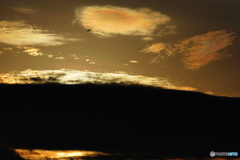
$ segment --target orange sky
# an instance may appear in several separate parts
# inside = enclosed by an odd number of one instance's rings
[[[137,83],[149,85],[151,79],[151,85],[177,89],[195,90],[206,93],[229,96],[240,96],[240,82],[239,66],[240,55],[239,42],[240,24],[238,20],[240,2],[233,0],[208,0],[204,1],[176,0],[170,1],[166,0],[156,1],[152,0],[146,1],[136,0],[111,1],[107,0],[99,1],[52,0],[48,1],[10,0],[1,3],[0,26],[0,79],[2,83],[9,83],[18,82],[25,83],[20,76],[30,70],[35,70],[36,75],[23,75],[27,77],[46,77],[50,73],[64,72],[69,79],[65,80],[70,82],[72,72],[78,73],[80,77],[88,72],[94,75],[101,76],[111,75],[109,81],[124,73],[125,78],[121,79],[122,83],[130,78]],[[107,78],[100,78],[105,84]],[[85,31],[91,29],[90,33]]]

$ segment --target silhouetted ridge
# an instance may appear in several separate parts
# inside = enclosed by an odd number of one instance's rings
[[[79,107],[79,102],[75,103],[76,101],[81,99],[81,103],[88,103],[90,99],[90,101],[100,105],[104,103],[105,107],[108,104],[116,102],[116,104],[122,105],[126,102],[129,106],[131,105],[142,104],[144,103],[154,105],[159,104],[178,105],[182,104],[181,108],[182,107],[192,105],[204,105],[208,104],[208,106],[213,105],[234,105],[239,104],[239,98],[234,98],[214,96],[208,95],[198,92],[187,91],[173,90],[141,85],[108,84],[88,84],[70,85],[66,85],[54,83],[50,83],[48,84],[43,84],[7,85],[0,85],[1,90],[3,94],[2,98],[5,104],[9,105],[13,105],[26,104],[31,102],[39,104],[43,103],[44,104],[46,103],[56,105],[63,105],[68,104],[68,107],[72,107],[76,106]],[[16,99],[20,103],[15,103],[17,102],[10,99]],[[89,106],[93,107],[93,104],[89,105]],[[86,107],[82,106],[80,107],[84,108]]]
[[[3,160],[24,160],[22,157],[21,158],[17,152],[15,152],[15,150],[1,143],[0,144],[0,159]]]
[[[106,151],[110,150],[117,151],[125,151],[152,152],[164,155],[184,155],[197,155],[202,152],[208,156],[211,150],[234,151],[239,148],[240,139],[238,129],[239,118],[238,113],[232,108],[239,106],[240,102],[239,98],[217,97],[196,92],[180,91],[136,85],[103,84],[99,85],[88,84],[74,85],[46,84],[40,85],[0,85],[1,93],[0,125],[1,127],[0,137],[5,144],[19,148],[23,147],[30,148],[63,149],[77,149]]]

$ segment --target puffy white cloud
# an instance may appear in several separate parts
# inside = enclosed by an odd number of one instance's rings
[[[153,36],[154,31],[160,26],[168,23],[172,19],[166,15],[156,11],[152,11],[152,10],[148,8],[144,8],[134,9],[120,7],[112,6],[86,6],[88,7],[79,8],[75,10],[76,14],[76,19],[73,21],[76,23],[80,23],[83,27],[87,29],[91,29],[91,33],[107,37],[107,36],[111,36],[117,34],[125,35],[129,35],[148,36],[143,40],[150,40],[149,36]]]
[[[59,35],[49,33],[49,31],[40,29],[33,25],[26,24],[24,21],[0,21],[0,43],[3,43],[11,45],[35,45],[50,46],[54,46],[61,45],[68,41],[77,41],[77,39],[72,39],[74,38],[69,39]]]

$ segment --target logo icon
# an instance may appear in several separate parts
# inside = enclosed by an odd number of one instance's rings
[[[211,151],[210,154],[211,157],[214,157],[216,155],[214,151]]]

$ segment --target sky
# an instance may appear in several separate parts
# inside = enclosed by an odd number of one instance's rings
[[[211,94],[225,96],[240,97],[240,51],[239,44],[240,24],[238,20],[240,13],[240,2],[235,0],[147,0],[100,0],[50,0],[46,1],[34,0],[9,0],[1,2],[0,15],[0,83],[15,84],[57,82],[65,84],[74,84],[90,82],[95,83],[135,83],[173,89],[195,91]]]

